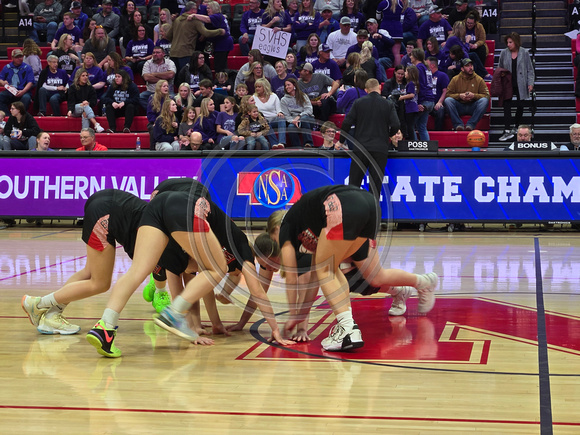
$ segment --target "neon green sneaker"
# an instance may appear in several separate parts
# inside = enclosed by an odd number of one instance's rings
[[[143,292],[143,297],[147,302],[151,302],[153,301],[156,287],[155,286],[155,282],[153,278],[153,274],[151,274],[149,283],[144,287]]]
[[[169,292],[163,291],[165,292],[156,292],[154,293],[153,300],[152,304],[155,309],[157,313],[161,313],[163,310],[165,308],[171,304],[171,299],[168,293]]]
[[[103,320],[99,320],[91,330],[87,334],[86,338],[88,342],[96,348],[98,353],[109,358],[117,358],[121,356],[121,351],[115,346],[113,342],[117,332],[117,328],[111,329],[107,329]]]

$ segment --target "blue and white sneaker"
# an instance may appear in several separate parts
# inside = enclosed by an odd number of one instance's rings
[[[188,341],[194,341],[200,336],[190,329],[184,315],[175,311],[170,307],[166,307],[161,313],[153,315],[153,319],[156,325]]]

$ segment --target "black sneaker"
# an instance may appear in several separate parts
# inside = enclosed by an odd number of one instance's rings
[[[116,336],[117,328],[113,329],[107,329],[103,320],[99,320],[91,330],[87,334],[86,338],[89,343],[96,348],[98,353],[109,358],[117,358],[121,356],[121,351],[114,344],[114,339]]]

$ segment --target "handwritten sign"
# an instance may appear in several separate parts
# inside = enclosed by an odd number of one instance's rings
[[[285,59],[290,44],[291,34],[284,31],[278,31],[276,32],[272,29],[261,26],[257,26],[255,35],[253,40],[252,49],[258,49],[263,55],[267,55],[278,58]]]

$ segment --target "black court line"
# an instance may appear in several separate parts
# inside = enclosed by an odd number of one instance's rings
[[[550,435],[553,433],[552,412],[549,365],[548,356],[548,349],[546,327],[546,321],[544,304],[542,274],[541,269],[541,259],[539,242],[539,238],[535,236],[534,241],[535,261],[536,283],[537,326],[539,385],[540,413],[540,427],[542,435]]]

